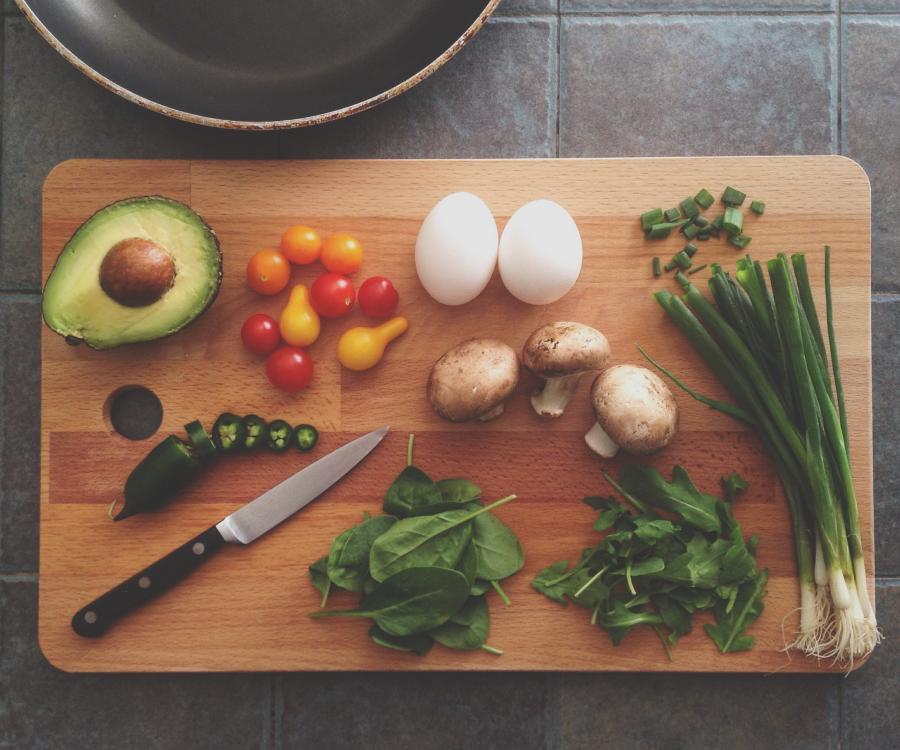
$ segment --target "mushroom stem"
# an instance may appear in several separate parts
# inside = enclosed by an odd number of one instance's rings
[[[549,418],[557,418],[561,416],[574,393],[581,378],[581,372],[570,375],[551,378],[547,378],[541,386],[531,395],[531,403],[538,416]]]
[[[599,423],[595,422],[593,426],[585,435],[584,439],[589,448],[596,453],[605,458],[611,458],[615,456],[619,449],[619,445],[612,440],[612,439]]]

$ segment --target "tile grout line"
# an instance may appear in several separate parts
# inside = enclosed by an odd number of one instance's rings
[[[556,40],[556,126],[555,155],[558,159],[561,154],[561,47],[562,25],[562,17],[560,11],[561,0],[557,0],[557,12],[556,17],[557,21]]]
[[[270,719],[272,732],[272,744],[273,750],[282,750],[283,746],[283,738],[282,734],[284,715],[284,695],[283,674],[275,674],[274,678],[272,696],[272,702]]]
[[[843,153],[843,93],[842,26],[842,0],[836,0],[836,7],[835,12],[836,22],[835,69],[836,87],[834,108],[835,112],[835,132],[836,138],[835,153],[839,154]]]
[[[7,583],[38,583],[38,576],[37,572],[23,571],[21,572],[0,572],[0,582]]]

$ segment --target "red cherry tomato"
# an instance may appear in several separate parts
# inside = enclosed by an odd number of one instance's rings
[[[278,323],[269,315],[258,313],[250,316],[243,325],[241,331],[241,337],[244,347],[249,351],[258,355],[267,355],[276,349],[281,341]]]
[[[348,313],[354,305],[356,294],[350,280],[340,274],[332,273],[327,273],[318,278],[313,284],[310,291],[311,303],[314,309],[320,316],[328,318],[338,318]]]
[[[269,355],[266,362],[266,370],[269,380],[275,387],[288,392],[296,392],[305,388],[311,381],[313,374],[313,364],[311,359],[305,351],[298,347],[282,346]]]
[[[393,316],[399,301],[399,294],[389,279],[382,276],[375,276],[368,279],[360,286],[358,296],[360,307],[365,314],[374,318],[387,318]]]

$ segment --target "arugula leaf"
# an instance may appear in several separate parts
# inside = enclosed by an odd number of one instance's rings
[[[621,601],[616,601],[611,611],[601,614],[600,620],[602,625],[609,633],[614,645],[618,645],[631,629],[639,625],[661,625],[663,621],[660,615],[651,612],[630,609]]]
[[[691,612],[676,600],[669,596],[664,594],[651,597],[652,602],[661,616],[664,624],[669,630],[668,640],[674,646],[680,637],[689,634],[692,629]]]
[[[738,591],[733,607],[729,610],[724,602],[718,602],[714,608],[716,625],[707,624],[703,627],[722,653],[731,653],[751,649],[755,640],[753,636],[744,635],[747,628],[762,614],[764,607],[763,599],[768,578],[768,570],[763,570],[757,577],[741,585]]]
[[[731,504],[737,497],[741,493],[747,489],[749,485],[747,481],[742,478],[737,472],[733,472],[729,475],[721,478],[720,480],[725,498]]]
[[[385,513],[400,518],[405,518],[424,508],[442,503],[443,497],[440,488],[420,469],[412,465],[407,465],[399,474],[388,489],[383,502],[383,509]]]
[[[635,527],[635,535],[643,541],[648,543],[657,542],[668,537],[673,536],[676,532],[676,527],[671,521],[664,519],[648,519],[642,516],[634,519]]]
[[[532,581],[532,587],[549,598],[564,605],[568,605],[567,595],[570,589],[568,582],[569,561],[559,561],[541,570]],[[577,568],[570,573],[574,574],[578,570]]]
[[[702,493],[694,486],[685,470],[678,465],[673,468],[671,483],[667,482],[657,470],[648,466],[630,465],[622,473],[621,484],[626,491],[650,505],[671,512],[690,525],[703,531],[718,534],[722,530],[717,508],[720,502],[716,497]]]
[[[591,507],[597,510],[601,511],[594,525],[594,529],[601,532],[611,528],[621,516],[628,513],[627,508],[613,498],[603,497],[595,496],[597,497],[586,497],[582,500]]]

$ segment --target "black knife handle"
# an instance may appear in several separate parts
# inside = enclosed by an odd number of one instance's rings
[[[72,628],[79,635],[92,638],[101,636],[115,620],[154,598],[185,578],[224,545],[225,541],[215,525],[208,529],[101,596],[77,612],[72,619]]]

